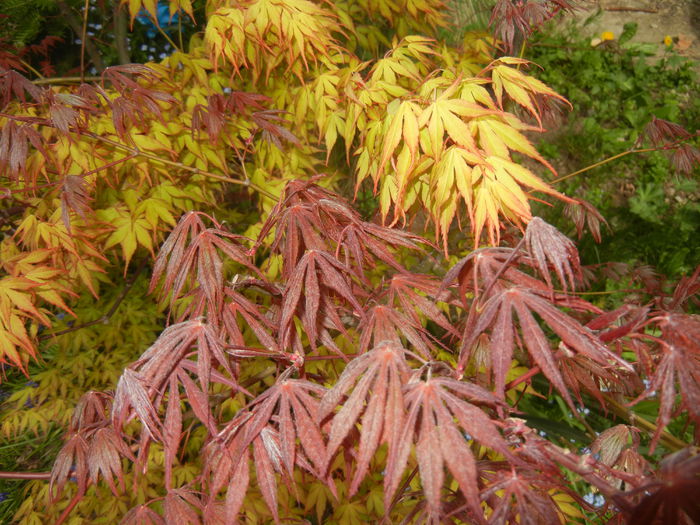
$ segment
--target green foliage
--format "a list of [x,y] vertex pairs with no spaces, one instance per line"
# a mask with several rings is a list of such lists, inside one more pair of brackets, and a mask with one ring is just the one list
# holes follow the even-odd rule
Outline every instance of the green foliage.
[[[700,100],[694,95],[700,88],[692,62],[667,50],[658,58],[653,54],[664,50],[662,45],[634,44],[629,41],[637,29],[629,23],[618,41],[605,41],[594,47],[573,28],[563,34],[555,31],[540,32],[528,46],[527,56],[542,67],[540,78],[568,98],[574,109],[567,115],[563,126],[549,126],[553,129],[538,145],[541,152],[564,174],[644,144],[644,129],[654,117],[676,122],[691,131],[700,128]],[[570,179],[556,186],[565,193],[591,202],[609,222],[610,228],[603,231],[603,242],[597,245],[589,235],[580,244],[583,261],[591,264],[612,261],[650,265],[671,279],[692,272],[698,261],[700,241],[696,233],[700,227],[700,204],[696,180],[675,172],[665,151],[630,155]],[[538,211],[567,232],[567,219],[562,218],[561,206],[549,212],[543,208]]]

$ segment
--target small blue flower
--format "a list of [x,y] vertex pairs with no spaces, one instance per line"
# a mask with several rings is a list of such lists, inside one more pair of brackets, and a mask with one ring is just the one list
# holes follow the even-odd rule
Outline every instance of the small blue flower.
[[0,492],[0,502],[2,502],[10,498],[10,493],[8,492]]
[[[168,3],[160,2],[157,5],[157,20],[158,24],[164,32],[169,33],[173,28],[177,26],[179,17],[179,12],[175,12],[171,18]],[[136,17],[136,21],[137,21],[146,27],[146,34],[148,38],[155,38],[158,33],[158,28],[154,23],[149,13],[143,8]]]

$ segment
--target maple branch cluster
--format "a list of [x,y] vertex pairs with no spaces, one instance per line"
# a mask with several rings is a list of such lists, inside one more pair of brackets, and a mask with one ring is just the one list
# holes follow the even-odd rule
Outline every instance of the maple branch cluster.
[[[90,391],[77,404],[48,489],[62,521],[100,484],[119,496],[131,485],[138,496],[122,523],[232,523],[253,512],[253,519],[280,522],[312,508],[304,493],[311,485],[321,499],[347,503],[371,493],[375,514],[389,521],[515,524],[561,523],[613,511],[634,524],[699,522],[700,456],[666,428],[681,413],[696,430],[700,419],[700,319],[690,313],[699,304],[700,268],[666,294],[648,271],[638,274],[657,299],[604,312],[577,290],[599,274],[618,279],[619,265],[582,268],[574,242],[531,213],[536,191],[564,202],[580,236],[586,227],[598,240],[604,219],[591,205],[558,192],[552,185],[587,169],[548,182],[515,159],[518,153],[554,172],[526,136],[567,101],[524,70],[527,60],[493,56],[493,39],[475,38],[472,51],[452,49],[422,35],[443,24],[442,1],[386,1],[377,9],[352,2],[262,1],[210,2],[203,39],[155,64],[105,68],[98,84],[63,88],[30,81],[0,57],[0,202],[0,227],[11,229],[0,244],[0,362],[26,370],[38,341],[96,326],[115,316],[138,274],[104,315],[51,332],[51,315],[75,317],[79,294],[97,297],[139,250],[154,259],[150,285],[168,325],[145,352],[124,368],[114,392]],[[522,401],[551,395],[590,438],[590,451],[557,446],[526,419]],[[506,45],[574,3],[566,1],[500,0],[493,14]],[[654,149],[672,152],[676,167],[688,173],[700,160],[692,132],[655,118],[645,133]],[[343,173],[358,192],[372,185],[381,222],[368,220],[329,187]],[[224,183],[242,189],[243,200],[258,197],[256,215],[267,218],[241,235],[225,227],[238,217]],[[468,222],[474,251],[448,265],[448,247],[462,222]],[[615,415],[621,422],[597,435],[584,416],[589,406]],[[444,255],[425,237],[393,227],[419,218],[441,243]],[[654,396],[659,408],[655,423],[632,414],[629,407]],[[571,479],[582,480],[604,503],[594,506],[571,486]],[[671,452],[656,471],[647,459],[657,446]],[[157,3],[135,0],[128,5],[132,17]],[[326,505],[317,506],[317,523],[327,518]],[[144,493],[149,482],[163,494]],[[391,43],[381,30],[395,27]],[[362,53],[382,58],[362,62]],[[485,236],[492,246],[478,248]]]
[[[53,469],[53,495],[57,498],[73,475],[81,495],[102,477],[116,493],[124,488],[122,457],[134,462],[134,473],[147,471],[150,446],[161,446],[164,452],[165,516],[201,516],[205,523],[229,522],[240,513],[250,487],[252,462],[259,490],[274,520],[279,523],[278,480],[293,492],[298,471],[321,482],[337,497],[337,480],[345,480],[350,498],[378,465],[382,465],[385,513],[409,501],[415,518],[432,522],[447,519],[481,523],[554,523],[563,517],[555,494],[565,494],[590,511],[594,509],[569,488],[563,468],[580,476],[603,494],[608,505],[644,523],[665,512],[696,512],[689,486],[698,487],[698,459],[685,449],[655,475],[637,449],[639,438],[628,425],[618,425],[595,438],[591,454],[580,455],[546,441],[517,417],[517,397],[530,390],[529,381],[510,383],[514,358],[538,370],[576,413],[591,398],[605,407],[610,399],[643,398],[656,390],[662,401],[652,448],[674,412],[682,407],[695,422],[699,421],[700,321],[678,309],[700,286],[700,270],[678,288],[670,308],[653,310],[629,306],[606,313],[571,292],[583,276],[574,244],[546,222],[534,218],[517,248],[483,248],[460,260],[440,281],[402,266],[396,252],[407,251],[424,258],[434,248],[418,236],[365,221],[340,197],[310,182],[292,181],[264,225],[257,242],[229,233],[213,218],[197,212],[186,213],[165,242],[156,261],[151,287],[168,306],[172,323],[140,358],[125,370],[114,394],[88,393],[76,410],[68,439]],[[201,424],[206,430],[202,475],[184,487],[174,485],[172,471],[186,435]],[[283,259],[278,279],[270,280],[254,263],[261,250]],[[213,390],[246,402],[228,418],[212,402]],[[263,378],[249,378],[256,362],[274,362],[276,370],[263,389],[252,388]],[[407,491],[406,470],[413,463],[419,472],[423,497]],[[154,511],[146,504],[133,509],[124,522],[139,523]],[[314,366],[321,355],[338,364],[331,368]],[[662,332],[659,338],[647,336],[643,328],[652,324]],[[674,407],[676,380],[680,386],[681,407]],[[621,356],[631,347],[637,355],[633,363]],[[378,287],[368,277],[384,275]]]

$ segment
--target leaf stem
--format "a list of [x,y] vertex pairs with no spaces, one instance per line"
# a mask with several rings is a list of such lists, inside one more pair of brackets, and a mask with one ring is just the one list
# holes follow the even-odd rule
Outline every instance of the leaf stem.
[[633,149],[622,152],[607,158],[581,169],[555,179],[550,182],[552,184],[556,184],[585,172],[606,164],[630,154],[639,153],[643,153],[656,151],[660,148],[641,148],[637,149]]
[[4,471],[0,471],[0,479],[30,480],[49,480],[51,476],[51,472],[22,472]]
[[85,51],[87,35],[87,29],[89,9],[89,0],[85,0],[84,4],[83,15],[83,21],[81,37],[81,43],[80,66],[80,74],[83,79],[85,75]]
[[157,155],[145,152],[136,147],[132,147],[115,140],[110,139],[89,131],[83,131],[82,133],[94,139],[111,145],[117,148],[130,153],[135,156],[143,157],[156,162],[175,167],[221,181],[248,187],[276,201],[277,197],[263,188],[255,184],[248,181],[244,181],[206,171],[199,168],[186,165],[180,162],[165,159]]
[[99,81],[103,78],[99,76],[87,76],[83,77],[75,76],[69,77],[62,77],[42,78],[32,81],[33,84],[38,85],[64,84],[68,84],[86,82],[95,82]]
[[[629,408],[619,403],[609,395],[603,394],[604,399],[610,406],[615,414],[627,420],[632,425],[644,430],[653,436],[658,432],[658,426],[631,411]],[[689,445],[671,434],[666,430],[659,431],[660,441],[664,443],[667,448],[673,452],[675,452],[688,447]]]
[[103,315],[100,318],[64,329],[59,331],[42,335],[39,339],[41,341],[54,337],[70,333],[85,328],[99,324],[107,324],[111,317],[115,314],[119,307],[130,291],[138,278],[147,265],[148,259],[144,259],[137,269],[135,273],[119,295],[115,300],[110,309]]
[[[628,422],[633,426],[637,427],[653,436],[658,431],[658,426],[636,414],[607,394],[603,393],[603,397],[605,401],[613,410],[615,414]],[[674,452],[688,447],[689,445],[671,434],[665,430],[660,431],[660,441],[664,443],[667,448]],[[541,371],[540,366],[535,366],[522,375],[506,385],[506,390],[509,390],[528,380]],[[593,429],[584,422],[590,433]]]

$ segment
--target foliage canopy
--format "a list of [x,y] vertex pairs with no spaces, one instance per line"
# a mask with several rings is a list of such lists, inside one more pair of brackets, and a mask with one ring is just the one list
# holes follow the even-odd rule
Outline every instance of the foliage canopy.
[[[443,4],[436,0],[314,2],[307,0],[208,1],[204,30],[159,63],[108,66],[96,82],[34,82],[13,69],[0,69],[0,228],[0,363],[32,374],[38,385],[17,390],[5,403],[15,408],[1,421],[6,437],[65,428],[65,440],[53,466],[50,482],[33,481],[15,519],[25,523],[211,523],[300,521],[344,524],[372,522],[537,523],[575,522],[616,513],[633,523],[697,520],[700,461],[693,448],[700,404],[700,322],[696,315],[700,268],[646,305],[629,302],[609,312],[582,298],[588,274],[572,241],[531,212],[531,201],[546,199],[577,209],[579,224],[597,228],[601,217],[589,204],[560,193],[548,179],[555,170],[527,138],[541,131],[551,112],[569,102],[528,72],[526,60],[500,55],[489,34],[468,33],[457,48],[430,37],[448,23]],[[523,12],[504,0],[495,7],[504,36],[549,19],[569,2],[527,2]],[[690,133],[669,121],[653,119],[649,137],[677,151],[690,165],[699,158]],[[542,430],[536,418],[548,396],[570,423]],[[157,21],[157,2],[131,0],[126,7],[132,20],[143,8]],[[190,2],[170,1],[170,11],[194,17]],[[629,407],[652,401],[650,420]],[[590,503],[600,493],[605,504]]]

